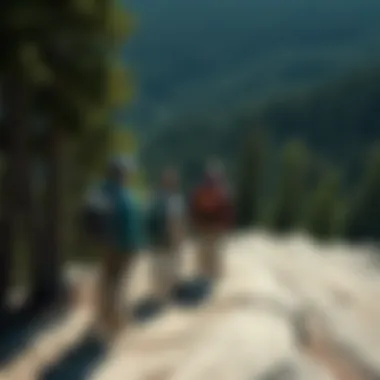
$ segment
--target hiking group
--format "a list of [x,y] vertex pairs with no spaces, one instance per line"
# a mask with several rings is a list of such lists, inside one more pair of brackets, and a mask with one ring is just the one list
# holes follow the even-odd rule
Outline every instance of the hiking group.
[[130,273],[136,255],[144,248],[151,252],[154,298],[162,304],[169,301],[173,290],[180,282],[179,274],[181,246],[190,234],[196,244],[199,277],[211,282],[216,281],[221,273],[221,263],[219,251],[224,236],[233,223],[234,204],[223,166],[220,162],[214,160],[207,163],[202,178],[189,197],[184,196],[181,189],[181,180],[178,172],[173,167],[163,171],[160,184],[153,190],[150,200],[143,205],[134,199],[130,181],[132,174],[135,169],[133,163],[122,159],[114,159],[109,163],[104,182],[92,190],[86,198],[84,217],[85,230],[102,254],[102,274],[99,292],[99,318],[111,328],[117,328],[121,322],[119,295],[123,275]]

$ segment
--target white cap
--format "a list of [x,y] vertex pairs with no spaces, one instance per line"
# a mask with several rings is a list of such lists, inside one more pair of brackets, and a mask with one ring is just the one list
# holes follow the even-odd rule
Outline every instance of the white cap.
[[126,173],[132,173],[136,171],[137,167],[136,160],[131,157],[125,156],[116,156],[111,158],[108,164],[108,171],[118,170],[123,172]]
[[225,173],[225,169],[223,164],[222,161],[216,158],[214,158],[207,162],[205,172],[206,176],[214,178],[219,178],[223,177]]

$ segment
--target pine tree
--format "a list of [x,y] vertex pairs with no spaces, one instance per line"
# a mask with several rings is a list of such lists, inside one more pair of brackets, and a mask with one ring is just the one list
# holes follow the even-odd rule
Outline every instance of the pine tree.
[[[82,173],[90,172],[104,163],[108,150],[107,142],[112,126],[112,113],[115,108],[124,104],[129,95],[129,84],[123,66],[116,61],[116,56],[120,34],[120,15],[124,15],[120,7],[115,13],[115,2],[102,0],[92,4],[92,8],[88,8],[80,17],[91,16],[89,26],[85,27],[80,23],[73,38],[83,37],[83,44],[77,44],[72,40],[72,50],[67,51],[67,62],[61,67],[62,73],[62,78],[71,77],[73,86],[66,86],[63,92],[61,85],[53,86],[52,90],[58,97],[57,107],[52,107],[54,111],[52,119],[55,124],[51,130],[50,146],[54,147],[48,153],[48,157],[46,161],[51,163],[50,178],[47,198],[51,203],[47,205],[47,238],[51,242],[49,257],[53,259],[51,267],[59,269],[63,266],[61,262],[63,253],[59,252],[63,246],[62,227],[59,222],[63,219],[62,209],[63,205],[65,184],[62,180],[64,152],[64,145],[70,131],[74,132],[78,142],[78,148],[82,150],[79,157],[84,157],[83,150],[86,154],[86,164]],[[58,289],[61,276],[57,271],[50,278],[49,283],[55,282],[55,288]],[[80,92],[73,83],[80,79],[85,82],[80,83]],[[59,67],[60,56],[57,60],[51,62]],[[94,53],[93,44],[97,47]],[[73,115],[75,120],[70,120]],[[71,32],[73,28],[66,30]]]
[[[39,249],[35,253],[34,288],[38,298],[44,298],[46,291],[55,294],[59,292],[62,266],[62,240],[63,202],[66,192],[63,176],[67,149],[71,144],[77,147],[76,151],[84,150],[91,151],[83,170],[92,170],[94,152],[99,153],[106,144],[107,134],[112,127],[111,112],[126,101],[130,95],[129,80],[121,64],[117,63],[116,54],[120,45],[129,33],[131,24],[120,4],[105,0],[61,1],[40,0],[30,1],[18,0],[2,6],[0,28],[3,52],[0,69],[7,85],[2,88],[8,91],[5,114],[12,125],[4,124],[1,129],[1,145],[7,151],[10,167],[16,162],[27,164],[25,158],[30,152],[30,142],[44,160],[46,179],[46,201],[38,218],[33,219],[44,221],[38,232],[34,229],[32,234],[37,244],[29,243]],[[18,146],[13,133],[17,114],[27,115],[29,126],[25,120],[21,123],[24,133],[18,137]],[[26,219],[32,222],[35,209],[32,201],[33,195],[29,190],[28,203],[24,208],[29,214]],[[20,94],[33,95],[26,98],[30,103],[20,108]],[[32,121],[42,119],[37,134],[32,127]],[[75,171],[82,155],[78,154],[72,168]],[[4,182],[13,184],[8,187],[15,189],[16,179]],[[95,147],[89,136],[98,136]],[[20,179],[16,182],[25,184],[32,179]],[[30,167],[25,167],[21,172],[30,174]],[[2,254],[5,263],[10,254]],[[15,144],[19,147],[16,155]],[[14,173],[12,169],[5,173]]]
[[246,227],[258,222],[259,214],[260,192],[262,188],[262,179],[261,174],[263,155],[265,148],[266,141],[264,140],[262,132],[257,131],[248,138],[243,146],[240,166],[238,171],[239,175],[237,183],[237,198],[238,224],[242,227]]
[[1,92],[2,104],[2,121],[0,127],[0,144],[4,166],[2,181],[1,202],[0,241],[0,308],[3,309],[6,294],[11,282],[11,270],[12,258],[15,252],[15,243],[17,238],[16,223],[22,208],[27,201],[25,189],[25,179],[29,169],[29,158],[28,140],[29,126],[28,113],[30,109],[32,92],[28,78],[23,66],[23,50],[26,38],[26,34],[18,24],[14,16],[24,2],[3,2],[0,6],[0,38],[2,49],[2,54],[0,60],[0,73],[2,80]]
[[373,239],[378,240],[380,237],[380,155],[380,144],[376,143],[370,152],[367,159],[364,175],[356,196],[352,202],[352,207],[350,211],[347,232],[349,237],[355,239]]
[[280,173],[280,177],[279,184],[277,188],[277,198],[274,203],[271,225],[274,230],[280,232],[287,232],[299,226],[304,197],[306,192],[307,178],[309,163],[309,155],[308,148],[300,141],[294,140],[287,143],[283,150],[281,162],[282,169]]
[[314,235],[319,238],[326,239],[342,234],[343,222],[342,217],[343,207],[340,195],[340,176],[335,170],[330,170],[323,173],[320,178],[315,190],[312,193],[307,205],[305,219],[305,227]]

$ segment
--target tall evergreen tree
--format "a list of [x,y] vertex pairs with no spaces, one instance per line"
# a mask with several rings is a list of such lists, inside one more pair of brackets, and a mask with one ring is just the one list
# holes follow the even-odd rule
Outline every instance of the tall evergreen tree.
[[[122,104],[130,94],[123,68],[120,64],[115,65],[116,53],[131,27],[126,14],[117,2],[104,0],[56,2],[48,0],[23,1],[18,0],[2,6],[0,29],[5,58],[0,63],[1,74],[7,86],[3,86],[3,91],[7,91],[5,109],[6,120],[1,129],[2,145],[7,147],[9,168],[16,162],[27,164],[26,152],[30,151],[30,143],[35,141],[31,121],[41,119],[38,142],[39,152],[45,163],[46,185],[46,201],[43,207],[35,207],[31,186],[22,187],[31,189],[23,210],[29,212],[27,220],[36,222],[28,224],[34,230],[30,234],[37,244],[29,242],[31,246],[38,247],[34,253],[34,291],[37,299],[52,298],[59,293],[62,264],[63,199],[66,193],[63,177],[66,151],[71,138],[78,151],[89,144],[88,137],[94,135],[105,136],[111,127],[111,111]],[[13,191],[3,192],[9,194],[16,189],[15,182],[26,184],[31,181],[30,168],[25,166],[23,172],[29,179],[5,181]],[[24,133],[18,137],[17,144],[13,132],[19,115],[27,116],[29,126],[25,120],[21,123]],[[26,87],[32,89],[33,99],[28,108],[20,108],[21,95],[32,93],[24,91]],[[103,138],[97,146],[92,146],[91,153],[101,148],[108,139]],[[90,170],[93,163],[90,157],[84,170]],[[5,264],[9,255],[3,250],[2,258]],[[3,228],[3,235],[10,236],[9,228]],[[37,221],[43,222],[37,231],[35,227]],[[17,149],[13,146],[19,146],[18,155],[13,154]],[[40,208],[39,217],[33,214]],[[6,169],[5,173],[17,172]],[[4,217],[10,213],[3,213]]]
[[328,171],[323,173],[314,191],[313,191],[306,207],[306,212],[304,224],[307,229],[314,235],[319,238],[326,239],[342,233],[343,224],[342,226],[342,212],[342,203],[340,191],[340,174],[333,170]]
[[355,239],[373,239],[377,240],[380,239],[380,157],[380,145],[378,142],[372,149],[367,157],[366,168],[365,167],[363,178],[357,193],[352,202],[352,207],[350,211],[347,232],[349,237]]
[[260,192],[262,188],[262,171],[263,157],[266,141],[264,138],[262,131],[257,131],[247,138],[242,148],[242,153],[238,171],[237,190],[237,201],[238,223],[242,228],[257,223],[259,216]]
[[31,88],[27,73],[23,65],[25,56],[24,51],[28,34],[20,24],[19,8],[27,4],[20,0],[13,2],[3,2],[0,6],[0,40],[2,48],[2,55],[0,61],[1,93],[2,118],[0,128],[0,142],[4,167],[2,179],[1,204],[0,237],[0,306],[3,310],[5,298],[11,282],[11,271],[12,258],[15,252],[16,226],[21,209],[25,206],[25,173],[29,170],[30,152],[28,147],[29,137],[29,121],[28,114],[31,104]]
[[[47,192],[46,217],[46,238],[45,243],[48,248],[46,254],[50,259],[51,265],[54,269],[41,289],[47,289],[46,283],[50,284],[49,289],[55,289],[55,293],[59,293],[63,251],[63,203],[65,199],[64,163],[66,140],[71,136],[68,132],[73,131],[78,142],[78,148],[85,151],[87,163],[82,172],[83,176],[92,171],[99,161],[104,161],[107,150],[107,137],[112,125],[112,111],[126,101],[129,93],[123,65],[115,63],[123,32],[127,31],[128,21],[124,16],[123,10],[113,1],[100,1],[87,3],[87,7],[69,9],[67,27],[62,35],[58,34],[57,37],[62,37],[64,43],[62,52],[47,51],[47,57],[52,68],[60,73],[60,77],[66,83],[62,86],[61,81],[52,85],[50,90],[55,95],[56,103],[51,107],[50,148],[47,152],[46,161],[50,166]],[[75,165],[82,164],[78,160]]]
[[309,162],[309,155],[308,148],[301,141],[293,140],[286,144],[283,150],[281,160],[282,168],[280,175],[279,183],[277,189],[277,198],[274,203],[271,225],[274,230],[280,232],[287,232],[298,227],[306,191]]

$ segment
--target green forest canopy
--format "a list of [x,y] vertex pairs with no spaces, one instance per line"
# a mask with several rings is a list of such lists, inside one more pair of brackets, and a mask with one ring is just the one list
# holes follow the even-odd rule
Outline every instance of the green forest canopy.
[[[278,146],[290,138],[300,138],[305,140],[309,146],[336,164],[345,167],[351,179],[360,171],[361,157],[368,144],[380,137],[380,109],[378,105],[380,101],[380,68],[375,68],[358,70],[336,82],[302,91],[294,91],[276,100],[270,100],[262,104],[243,107],[229,118],[212,117],[189,120],[181,125],[169,124],[145,148],[145,156],[148,164],[152,163],[152,170],[175,157],[176,162],[182,162],[188,171],[192,172],[192,167],[201,162],[209,154],[219,154],[233,165],[243,142],[255,127],[263,127],[271,137],[274,147]],[[154,166],[152,162],[151,157],[155,157]],[[193,154],[196,146],[197,156]]]
[[207,117],[217,114],[224,118],[230,118],[235,108],[245,104],[252,104],[265,98],[272,98],[301,86],[325,82],[364,63],[372,62],[380,58],[380,24],[377,19],[380,12],[380,2],[371,0],[321,0],[316,2],[301,0],[159,0],[125,0],[138,21],[138,27],[125,49],[125,60],[135,73],[139,89],[127,115],[129,121],[139,126],[148,133],[166,128],[166,124],[181,124],[190,117]]

